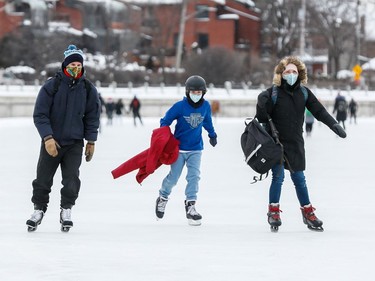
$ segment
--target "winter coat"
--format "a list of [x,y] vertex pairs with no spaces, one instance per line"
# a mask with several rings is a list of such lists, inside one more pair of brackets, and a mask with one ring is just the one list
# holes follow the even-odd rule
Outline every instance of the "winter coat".
[[139,112],[141,105],[141,104],[138,98],[134,97],[129,106],[129,110],[130,110],[134,111],[132,112],[135,113]]
[[346,100],[344,96],[337,96],[335,100],[333,112],[334,114],[336,111],[336,120],[339,121],[345,121],[347,118],[347,112],[348,106]]
[[160,126],[170,126],[174,120],[177,120],[174,135],[180,142],[180,150],[189,151],[203,150],[202,128],[204,128],[208,133],[209,138],[216,138],[217,136],[213,127],[210,104],[205,99],[199,107],[194,107],[189,103],[187,98],[185,96],[182,100],[177,102],[169,109],[164,117],[160,121]]
[[153,173],[156,169],[160,167],[162,164],[169,165],[173,163],[177,160],[179,153],[179,141],[175,138],[171,132],[169,127],[163,127],[153,130],[151,138],[151,144],[149,148],[131,158],[112,171],[113,178],[115,179],[132,171],[139,169],[136,178],[137,182],[140,183],[149,175]]
[[124,103],[123,105],[122,100],[121,102],[120,100],[116,103],[115,108],[116,115],[122,115],[123,107],[124,109]]
[[306,101],[300,86],[300,79],[291,87],[284,80],[280,80],[280,86],[278,86],[278,97],[274,105],[271,97],[272,91],[272,87],[263,92],[258,96],[257,111],[256,116],[260,122],[267,123],[267,114],[270,115],[279,133],[279,138],[284,147],[284,153],[289,162],[290,166],[285,168],[295,171],[301,171],[305,170],[305,154],[303,132],[303,128],[305,111],[305,107],[310,111],[317,120],[322,122],[330,128],[337,122],[327,111],[312,92],[306,87],[308,94]]
[[83,76],[76,80],[67,76],[61,72],[57,73],[61,78],[58,89],[55,89],[55,78],[48,80],[41,88],[37,97],[33,113],[34,123],[42,139],[50,134],[62,146],[71,144],[84,139],[91,141],[96,141],[98,133],[100,110],[100,103],[98,94],[96,89],[92,84],[90,91],[86,91],[85,81]]
[[357,102],[356,102],[352,99],[349,104],[349,108],[350,112],[352,115],[356,113],[358,108],[358,106]]

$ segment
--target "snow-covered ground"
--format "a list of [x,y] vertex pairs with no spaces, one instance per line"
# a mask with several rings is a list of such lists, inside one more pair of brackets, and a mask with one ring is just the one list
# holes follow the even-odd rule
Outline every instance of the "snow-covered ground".
[[94,157],[91,163],[83,162],[81,169],[81,193],[73,212],[74,226],[69,233],[61,233],[59,224],[60,172],[56,174],[49,207],[43,222],[35,233],[27,233],[25,222],[32,212],[31,193],[38,155],[40,140],[30,118],[0,119],[1,140],[0,153],[1,186],[0,191],[0,280],[11,281],[19,280],[130,281],[176,281],[193,280],[197,281],[298,280],[334,280],[347,281],[372,279],[375,254],[374,231],[374,185],[372,181],[375,131],[375,119],[358,119],[358,125],[347,124],[348,137],[342,140],[322,124],[314,124],[312,136],[306,140],[307,162],[306,174],[312,202],[317,209],[316,215],[324,221],[325,232],[319,233],[308,230],[302,221],[296,196],[289,176],[285,181],[281,201],[283,224],[278,233],[271,233],[266,220],[269,179],[254,185],[249,184],[255,174],[244,164],[239,139],[244,128],[243,119],[216,119],[215,124],[218,135],[218,145],[214,148],[209,146],[205,132],[206,147],[203,154],[201,187],[197,209],[203,216],[203,224],[199,227],[188,226],[184,212],[184,173],[173,191],[163,220],[155,221],[154,206],[160,184],[169,169],[166,165],[151,175],[139,186],[135,180],[135,172],[113,181],[110,171],[129,158],[148,147],[152,130],[158,126],[158,119],[144,119],[145,126],[133,127],[131,118],[125,117],[121,123],[115,120],[113,126],[106,126],[103,119],[103,131],[98,140]]

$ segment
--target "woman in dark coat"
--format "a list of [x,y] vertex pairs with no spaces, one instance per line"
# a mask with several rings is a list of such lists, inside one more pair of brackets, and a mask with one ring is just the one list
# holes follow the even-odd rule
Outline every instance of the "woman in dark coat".
[[336,97],[334,105],[333,114],[336,112],[336,119],[339,123],[342,122],[342,125],[345,130],[345,122],[347,118],[347,112],[348,106],[345,97],[340,94],[340,92],[339,92]]
[[274,72],[273,83],[276,87],[276,92],[272,90],[272,87],[263,92],[258,96],[257,111],[256,116],[260,122],[268,123],[268,114],[272,119],[278,132],[280,141],[284,147],[285,163],[275,165],[272,169],[272,180],[269,192],[269,205],[268,220],[272,230],[277,230],[281,224],[279,204],[282,184],[284,179],[284,168],[290,171],[291,178],[295,186],[298,199],[300,204],[304,222],[310,229],[322,231],[322,221],[317,218],[314,213],[315,208],[313,208],[309,199],[308,191],[304,175],[305,165],[305,155],[303,134],[303,130],[305,107],[310,111],[317,120],[322,122],[334,131],[340,137],[345,138],[346,134],[344,130],[337,122],[327,111],[312,92],[306,87],[300,84],[307,84],[307,72],[304,63],[297,57],[290,56],[283,58],[275,68]]

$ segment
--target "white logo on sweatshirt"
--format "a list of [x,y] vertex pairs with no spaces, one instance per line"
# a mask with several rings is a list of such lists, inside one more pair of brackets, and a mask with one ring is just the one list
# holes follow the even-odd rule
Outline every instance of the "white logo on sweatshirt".
[[190,116],[184,116],[185,119],[187,123],[189,123],[192,128],[196,128],[203,122],[204,118],[200,113],[191,113]]

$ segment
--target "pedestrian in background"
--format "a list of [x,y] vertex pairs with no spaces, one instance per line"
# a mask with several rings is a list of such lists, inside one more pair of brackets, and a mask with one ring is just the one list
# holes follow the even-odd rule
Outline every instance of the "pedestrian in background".
[[100,119],[100,105],[99,96],[95,87],[85,77],[85,70],[83,66],[84,56],[82,51],[73,45],[69,45],[64,55],[61,71],[57,72],[56,76],[45,83],[41,88],[37,97],[33,115],[34,123],[41,138],[41,145],[37,167],[36,178],[32,183],[33,193],[31,200],[34,205],[34,212],[31,217],[26,223],[29,231],[34,231],[42,221],[48,207],[50,194],[55,174],[60,165],[62,181],[60,208],[60,221],[62,231],[68,231],[73,225],[71,217],[71,209],[75,204],[79,194],[81,183],[79,176],[79,169],[81,165],[84,142],[86,140],[85,154],[87,163],[92,159],[97,138]]
[[220,102],[217,100],[213,100],[211,103],[211,108],[212,116],[213,116],[215,120],[220,112]]
[[343,97],[339,91],[336,97],[334,105],[333,114],[336,112],[336,120],[340,123],[341,121],[343,129],[346,129],[345,124],[345,122],[347,118],[347,114],[348,106],[346,100],[344,96]]
[[133,115],[134,125],[135,127],[136,125],[136,119],[138,118],[140,123],[143,125],[142,119],[140,113],[141,103],[137,97],[135,95],[134,97],[130,103],[129,108],[129,110],[131,110]]
[[113,123],[113,116],[115,109],[115,104],[112,98],[108,98],[106,104],[106,109],[107,121],[107,125],[110,125],[110,127]]
[[123,113],[124,105],[122,101],[122,99],[118,99],[118,100],[115,105],[115,109],[116,119],[120,122],[118,123],[122,123],[122,117]]
[[355,124],[357,124],[356,118],[357,118],[358,103],[352,98],[349,104],[350,124],[352,121],[353,118]]
[[105,107],[106,109],[106,104],[102,96],[101,97],[101,93],[98,93],[100,105],[100,118],[99,133],[103,132],[102,131],[101,116],[102,118],[103,114],[106,110]]

